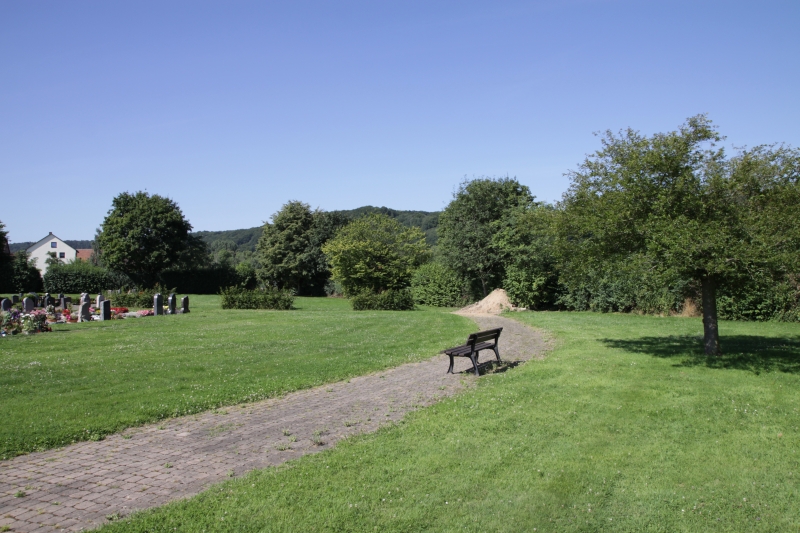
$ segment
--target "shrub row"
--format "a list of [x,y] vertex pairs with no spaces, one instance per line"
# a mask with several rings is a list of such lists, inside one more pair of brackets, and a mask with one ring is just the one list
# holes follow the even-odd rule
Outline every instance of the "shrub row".
[[236,269],[228,265],[213,265],[204,268],[173,270],[168,270],[161,273],[160,277],[162,285],[176,287],[183,294],[218,294],[223,288],[238,285],[244,281]]
[[289,291],[283,291],[272,288],[249,290],[239,287],[231,286],[221,291],[221,301],[223,309],[264,309],[287,310],[292,308],[294,297]]
[[411,283],[411,290],[414,302],[418,304],[441,307],[460,307],[469,303],[470,297],[469,285],[466,279],[460,276],[452,270],[439,263],[432,262],[423,265],[414,273]]
[[59,293],[80,293],[84,292],[97,293],[111,289],[118,289],[132,284],[131,280],[123,274],[111,271],[84,261],[75,261],[70,263],[50,266],[43,278],[44,291],[54,294]]
[[414,310],[414,298],[411,289],[405,289],[389,290],[379,293],[364,292],[357,295],[351,299],[351,303],[354,310]]

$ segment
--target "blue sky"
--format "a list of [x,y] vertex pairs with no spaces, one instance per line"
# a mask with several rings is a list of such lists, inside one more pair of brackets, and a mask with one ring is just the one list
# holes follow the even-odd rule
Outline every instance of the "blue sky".
[[288,200],[298,199],[326,210],[372,205],[432,211],[444,208],[461,179],[482,176],[515,176],[541,199],[556,202],[569,184],[564,175],[600,146],[593,132],[630,127],[646,133],[674,130],[689,116],[707,112],[731,146],[780,142],[800,146],[798,91],[800,84],[800,2],[532,1],[214,2],[186,1],[87,2],[73,1],[0,2],[0,215],[12,242],[36,241],[51,231],[65,239],[92,239],[117,193],[141,190],[174,198],[196,230],[238,229],[262,224]]

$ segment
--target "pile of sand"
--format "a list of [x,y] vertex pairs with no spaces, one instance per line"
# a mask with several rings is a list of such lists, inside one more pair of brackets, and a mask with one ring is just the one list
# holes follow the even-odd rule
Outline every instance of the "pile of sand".
[[463,308],[457,312],[458,314],[469,315],[481,315],[490,314],[494,315],[499,314],[505,310],[517,310],[522,308],[515,308],[509,299],[505,290],[501,289],[496,289],[482,300],[469,306]]

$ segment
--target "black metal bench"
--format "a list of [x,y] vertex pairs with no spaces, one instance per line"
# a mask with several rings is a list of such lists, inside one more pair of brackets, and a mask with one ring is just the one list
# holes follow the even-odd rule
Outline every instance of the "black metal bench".
[[447,373],[453,373],[454,359],[457,356],[470,358],[473,364],[475,375],[479,376],[478,365],[478,358],[480,350],[493,349],[498,362],[501,362],[498,347],[498,340],[503,328],[494,329],[482,331],[469,335],[467,342],[463,345],[447,349],[442,352],[450,357],[450,365]]

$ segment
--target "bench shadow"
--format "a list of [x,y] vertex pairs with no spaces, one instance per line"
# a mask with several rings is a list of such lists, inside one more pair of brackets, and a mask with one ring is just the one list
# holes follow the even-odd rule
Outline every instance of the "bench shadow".
[[[498,363],[495,359],[490,361],[482,362],[478,362],[478,370],[480,375],[494,374],[503,373],[518,366],[523,362],[519,361],[503,361]],[[469,367],[459,372],[455,374],[474,375],[474,370],[472,366]]]
[[685,367],[705,366],[709,368],[745,370],[755,373],[777,371],[789,373],[800,373],[800,337],[772,337],[745,335],[725,335],[720,338],[722,356],[705,356],[701,336],[690,336],[641,337],[636,339],[600,339],[606,346],[634,353],[645,353],[659,358],[676,360],[674,366]]

